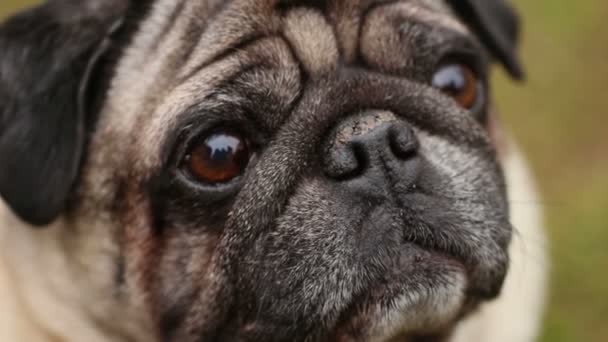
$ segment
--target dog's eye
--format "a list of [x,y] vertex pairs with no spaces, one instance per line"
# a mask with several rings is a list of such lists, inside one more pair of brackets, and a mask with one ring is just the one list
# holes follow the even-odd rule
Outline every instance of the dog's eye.
[[198,139],[191,147],[185,159],[185,167],[191,176],[198,181],[208,184],[226,183],[242,174],[248,165],[250,158],[250,151],[248,141],[237,133],[231,132],[217,132]]
[[432,85],[454,99],[465,109],[472,109],[479,101],[481,85],[476,73],[467,65],[458,63],[446,64],[440,67],[437,72],[433,75],[432,81]]

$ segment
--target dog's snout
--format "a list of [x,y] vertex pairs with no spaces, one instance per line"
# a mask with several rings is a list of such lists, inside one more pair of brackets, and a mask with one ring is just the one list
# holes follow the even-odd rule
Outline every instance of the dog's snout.
[[411,126],[390,112],[370,111],[357,116],[351,117],[339,124],[330,137],[324,157],[324,165],[326,174],[333,179],[343,181],[354,181],[356,187],[366,191],[385,190],[387,186],[410,186],[415,182],[419,170],[418,151],[418,141],[416,135]]

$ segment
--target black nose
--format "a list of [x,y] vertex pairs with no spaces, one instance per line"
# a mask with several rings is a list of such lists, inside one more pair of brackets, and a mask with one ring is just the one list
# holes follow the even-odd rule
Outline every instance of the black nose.
[[335,180],[348,181],[349,185],[367,193],[384,193],[391,188],[395,191],[406,191],[415,184],[419,172],[420,164],[418,153],[418,142],[415,133],[409,124],[397,118],[390,112],[371,111],[352,117],[340,123],[330,136],[324,156],[324,165],[327,176]]

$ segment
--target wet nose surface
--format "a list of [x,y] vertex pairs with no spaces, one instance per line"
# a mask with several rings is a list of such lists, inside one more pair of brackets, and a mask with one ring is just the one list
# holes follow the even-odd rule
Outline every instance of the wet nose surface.
[[361,114],[347,118],[339,124],[329,137],[324,159],[325,174],[330,178],[342,182],[352,188],[371,194],[394,190],[401,191],[412,186],[415,182],[419,171],[418,140],[411,126],[391,113],[384,111],[368,111]]

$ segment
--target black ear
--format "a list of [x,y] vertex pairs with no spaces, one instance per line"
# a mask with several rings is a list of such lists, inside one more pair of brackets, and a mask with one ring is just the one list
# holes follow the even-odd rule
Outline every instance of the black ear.
[[85,117],[80,99],[83,93],[88,71],[95,56],[108,31],[120,16],[123,6],[112,0],[51,0],[39,6],[14,16],[0,26],[0,195],[18,216],[34,225],[44,225],[53,221],[63,210],[73,185],[78,175],[85,141]]
[[506,68],[513,77],[521,80],[524,76],[524,70],[517,54],[517,49],[520,27],[519,17],[514,8],[504,0],[448,0],[448,2],[456,12],[471,28],[475,32],[494,55]]

